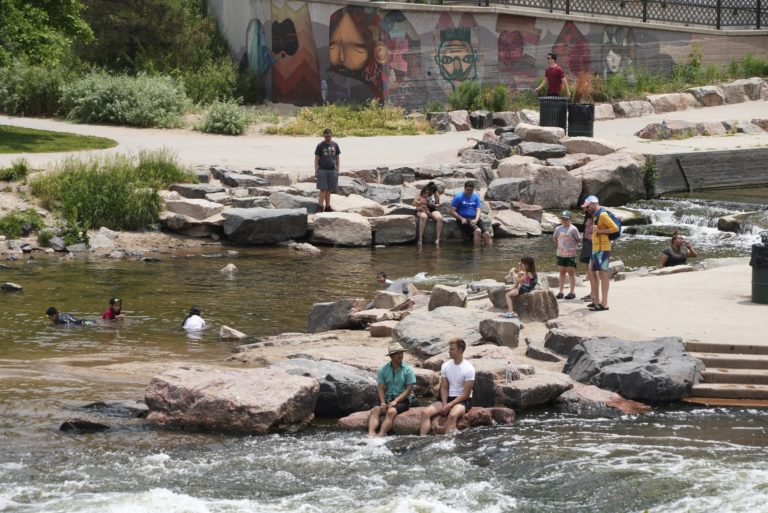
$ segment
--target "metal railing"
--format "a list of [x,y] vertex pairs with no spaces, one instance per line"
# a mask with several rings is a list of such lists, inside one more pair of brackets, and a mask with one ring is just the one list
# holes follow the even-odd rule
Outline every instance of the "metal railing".
[[465,3],[487,6],[494,5],[507,5],[546,10],[551,13],[599,15],[625,18],[646,23],[665,22],[687,25],[721,28],[752,29],[761,29],[768,18],[768,0],[481,0],[474,2],[465,2],[453,0],[426,0],[426,3],[452,4]]

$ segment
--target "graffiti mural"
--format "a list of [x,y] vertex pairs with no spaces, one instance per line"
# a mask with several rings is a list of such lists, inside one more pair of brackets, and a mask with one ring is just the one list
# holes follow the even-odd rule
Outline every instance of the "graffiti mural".
[[299,105],[321,104],[320,73],[308,5],[303,3],[292,9],[289,2],[281,3],[272,3],[271,44],[272,76],[272,101],[293,103]]
[[439,19],[437,26],[439,43],[435,45],[436,49],[434,58],[439,74],[451,90],[456,90],[463,82],[468,81],[478,80],[479,49],[476,41],[473,43],[473,29],[477,26],[472,15],[462,15],[459,26],[454,26],[450,15],[444,13]]
[[266,75],[271,67],[271,58],[263,23],[257,19],[253,19],[250,23],[247,32],[246,41],[246,51],[247,67],[254,73],[260,76]]
[[584,35],[572,21],[566,21],[550,51],[558,55],[558,62],[565,72],[573,77],[582,72],[590,73],[592,58],[589,43]]
[[624,27],[608,25],[603,28],[601,43],[602,68],[598,71],[605,77],[609,75],[620,72],[632,72],[632,67],[636,59],[637,48],[633,29],[630,27]]
[[497,17],[496,30],[498,34],[497,46],[498,68],[501,82],[507,84],[510,89],[529,88],[536,82],[539,72],[535,65],[535,59],[533,52],[539,43],[541,31],[535,27],[535,19],[527,17],[502,14]]
[[382,33],[382,41],[386,44],[387,58],[385,70],[384,98],[398,105],[413,108],[419,106],[419,101],[415,83],[412,77],[418,79],[422,76],[421,65],[420,42],[419,34],[401,11],[391,11],[385,15],[381,23]]

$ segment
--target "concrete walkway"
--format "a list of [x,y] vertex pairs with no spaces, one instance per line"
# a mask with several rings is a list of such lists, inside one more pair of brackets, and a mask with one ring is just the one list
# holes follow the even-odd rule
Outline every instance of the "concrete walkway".
[[[75,124],[59,120],[0,116],[0,124],[106,137],[116,140],[119,144],[116,148],[78,154],[121,152],[134,153],[142,149],[153,149],[167,148],[175,152],[183,163],[194,166],[223,165],[238,167],[270,166],[299,175],[311,173],[314,148],[319,139],[315,137],[294,137],[253,134],[236,137],[205,134],[189,130],[141,129],[123,127]],[[595,122],[595,136],[621,144],[636,152],[654,154],[724,149],[753,148],[768,145],[768,133],[757,135],[738,135],[714,137],[697,137],[683,140],[645,141],[633,135],[647,124],[664,120],[705,121],[749,120],[768,117],[768,101],[754,101],[745,103],[625,119],[599,121]],[[342,151],[342,169],[408,165],[433,165],[457,161],[457,150],[465,144],[468,137],[481,138],[482,130],[434,135],[410,136],[351,137],[337,138]],[[0,155],[0,166],[5,166],[21,156],[27,159],[34,168],[45,168],[73,153]]]

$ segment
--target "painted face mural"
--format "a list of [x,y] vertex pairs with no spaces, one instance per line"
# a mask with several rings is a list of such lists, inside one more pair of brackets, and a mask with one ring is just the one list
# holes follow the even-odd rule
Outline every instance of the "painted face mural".
[[530,52],[534,52],[539,43],[541,31],[535,27],[535,19],[521,16],[502,14],[497,16],[496,29],[499,35],[497,43],[498,57],[498,69],[502,76],[502,82],[506,84],[512,89],[530,87],[538,78],[540,71],[536,66],[534,57]]
[[558,55],[558,63],[569,73],[573,75],[583,72],[589,72],[591,68],[591,54],[588,41],[576,25],[572,21],[567,21],[564,25],[552,48],[552,52]]
[[383,97],[407,108],[413,108],[420,105],[415,95],[415,88],[413,79],[421,79],[420,37],[412,25],[401,11],[389,11],[381,23],[382,40],[386,46],[387,52],[384,91]]
[[471,30],[465,26],[455,28],[448,28],[440,31],[440,44],[435,59],[441,75],[455,89],[462,81],[473,80],[477,78],[477,69],[478,55],[471,43]]
[[383,69],[382,65],[387,61],[387,47],[380,40],[379,17],[375,9],[355,6],[348,6],[333,13],[330,19],[329,28],[329,67],[332,72],[364,82],[369,87],[376,98],[381,98],[384,84]]
[[637,52],[637,47],[633,29],[628,27],[609,26],[605,26],[603,32],[602,39],[603,75],[606,76],[620,72],[629,71],[632,67],[636,60]]
[[520,61],[523,56],[523,52],[524,42],[522,34],[518,31],[511,32],[503,31],[499,34],[498,43],[498,56],[499,66],[507,70],[511,70]]
[[247,30],[247,41],[246,43],[248,68],[257,75],[262,76],[268,72],[272,62],[267,44],[266,36],[263,24],[260,20],[255,19],[251,21]]
[[271,45],[272,73],[272,101],[293,103],[299,105],[310,105],[322,103],[320,74],[309,11],[306,3],[297,9],[292,8],[286,3],[274,2],[272,6]]

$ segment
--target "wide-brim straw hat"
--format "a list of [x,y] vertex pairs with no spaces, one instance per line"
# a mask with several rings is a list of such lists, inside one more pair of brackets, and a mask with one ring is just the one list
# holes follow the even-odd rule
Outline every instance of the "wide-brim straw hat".
[[399,343],[397,342],[393,342],[389,344],[388,349],[387,356],[388,356],[394,353],[400,352],[404,352],[407,350]]

